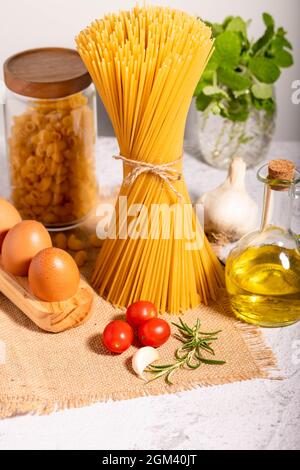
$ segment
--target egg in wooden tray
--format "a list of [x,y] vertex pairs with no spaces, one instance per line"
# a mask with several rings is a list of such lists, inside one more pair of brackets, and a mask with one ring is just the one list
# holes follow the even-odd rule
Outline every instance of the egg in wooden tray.
[[[53,247],[51,237],[43,225],[35,221],[21,221],[16,210],[6,200],[0,200],[0,233],[2,233],[2,241],[0,261],[0,291],[19,308],[28,317],[38,326],[45,331],[56,333],[78,326],[90,318],[94,292],[84,279],[80,277],[79,270],[74,260],[66,251]],[[10,220],[9,224],[3,222]]]

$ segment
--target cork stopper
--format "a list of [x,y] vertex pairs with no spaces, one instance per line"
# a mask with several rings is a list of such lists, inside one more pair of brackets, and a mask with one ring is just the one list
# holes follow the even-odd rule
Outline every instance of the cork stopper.
[[[290,181],[291,182],[293,181],[295,173],[295,165],[292,161],[281,159],[276,160],[269,161],[268,170],[268,178],[271,180],[282,180],[286,182]],[[283,190],[287,189],[286,183],[281,185],[272,186],[272,189],[279,190]]]

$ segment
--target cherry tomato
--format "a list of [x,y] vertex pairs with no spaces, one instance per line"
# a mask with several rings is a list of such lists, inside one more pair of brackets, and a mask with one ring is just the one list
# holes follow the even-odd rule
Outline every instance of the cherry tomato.
[[127,310],[126,315],[126,320],[132,327],[136,328],[138,327],[147,321],[158,316],[158,313],[156,307],[153,303],[146,301],[138,301],[130,306]]
[[108,324],[105,329],[103,333],[103,342],[107,349],[112,352],[117,353],[122,353],[128,349],[132,345],[134,337],[133,329],[129,324],[125,322],[120,320],[116,320]]
[[162,345],[169,339],[171,332],[170,326],[165,320],[157,318],[153,318],[144,323],[139,327],[138,331],[138,335],[139,339],[143,346],[150,346],[156,348]]

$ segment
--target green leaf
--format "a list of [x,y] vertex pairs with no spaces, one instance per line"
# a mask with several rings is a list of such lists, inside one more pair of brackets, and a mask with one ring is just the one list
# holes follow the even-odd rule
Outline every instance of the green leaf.
[[268,13],[263,13],[263,19],[265,24],[267,28],[274,28],[275,26],[275,22],[272,16]]
[[248,100],[244,97],[240,97],[239,99],[233,100],[230,101],[229,106],[227,110],[227,118],[235,122],[238,121],[242,122],[246,121],[249,115],[249,107]]
[[215,72],[219,65],[219,57],[217,57],[216,52],[215,50],[211,57],[206,67],[205,72]]
[[212,30],[212,34],[214,38],[215,38],[224,32],[223,26],[220,24],[216,23],[212,23],[210,26]]
[[261,52],[266,48],[272,39],[274,35],[274,28],[272,27],[268,27],[264,34],[264,35],[255,42],[252,47],[253,54],[255,55]]
[[204,88],[210,84],[210,82],[203,79],[203,75],[200,81],[199,81],[195,90],[194,95],[195,97],[201,94]]
[[284,37],[285,36],[287,35],[287,31],[285,31],[283,27],[279,27],[277,31],[277,35],[280,36]]
[[206,68],[202,75],[201,81],[203,81],[205,83],[209,84],[213,82],[214,74],[215,74],[215,70],[211,69],[208,67],[206,67]]
[[243,37],[247,39],[247,23],[240,17],[238,16],[231,19],[231,20],[226,27],[226,31],[229,31],[242,33]]
[[255,98],[262,99],[268,99],[273,97],[273,89],[272,85],[264,84],[265,83],[261,83],[257,84],[254,84],[251,89],[252,92]]
[[261,37],[253,44],[252,49],[254,55],[258,55],[256,54],[261,53],[264,51],[271,41],[275,33],[275,23],[273,18],[270,14],[266,13],[263,14],[263,19],[265,24],[267,28],[265,32],[262,37]]
[[272,85],[264,84],[265,83],[261,83],[257,84],[254,84],[251,89],[252,92],[255,98],[261,99],[265,100],[273,97],[273,89]]
[[240,64],[245,66],[248,67],[248,65],[250,58],[249,50],[245,50],[247,51],[243,51],[240,59]]
[[278,67],[287,68],[293,65],[294,61],[293,60],[293,56],[287,51],[283,49],[277,49],[272,59],[273,63],[277,65]]
[[263,57],[255,57],[250,60],[249,67],[254,76],[261,82],[271,84],[277,81],[280,75],[280,70],[276,64],[270,59]]
[[223,26],[224,30],[228,27],[227,26],[231,21],[234,17],[233,15],[230,15],[226,17],[225,18],[223,22]]
[[215,60],[219,63],[217,64],[222,64],[222,67],[227,67],[232,68],[236,67],[239,63],[241,51],[241,41],[238,33],[230,31],[225,31],[216,38],[215,43],[215,54],[214,52]]
[[212,101],[212,98],[208,96],[207,96],[202,93],[203,94],[198,95],[196,101],[196,107],[198,111],[205,111]]
[[229,69],[219,68],[218,71],[218,78],[221,83],[226,86],[230,89],[236,91],[241,91],[250,88],[252,82],[249,78],[244,76],[239,73]]
[[253,99],[253,104],[255,108],[261,111],[262,110],[266,111],[268,114],[273,115],[276,110],[276,105],[275,101],[271,98],[265,100],[261,100],[256,98]]
[[291,50],[293,49],[293,48],[292,44],[284,37],[282,36],[275,36],[271,44],[271,48],[275,50],[276,49],[280,49],[287,48]]
[[204,95],[208,96],[212,96],[217,99],[224,98],[229,98],[228,94],[221,88],[217,86],[207,86],[203,88],[203,91]]
[[268,114],[272,114],[275,113],[276,109],[276,102],[272,99],[266,100],[266,103],[264,104],[264,108]]

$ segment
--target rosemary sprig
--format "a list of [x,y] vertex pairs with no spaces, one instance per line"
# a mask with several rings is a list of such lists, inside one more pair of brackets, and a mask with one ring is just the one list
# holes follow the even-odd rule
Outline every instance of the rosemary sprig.
[[218,340],[218,334],[222,332],[219,331],[208,333],[201,331],[201,323],[199,318],[193,328],[190,327],[179,317],[179,324],[171,323],[178,328],[178,332],[173,336],[183,343],[183,345],[175,351],[175,356],[176,361],[172,364],[160,365],[151,364],[145,371],[153,375],[153,378],[147,382],[151,382],[159,378],[164,376],[167,384],[172,385],[173,383],[171,379],[175,372],[185,367],[193,370],[198,369],[202,364],[211,365],[223,365],[227,362],[208,358],[203,356],[204,353],[215,357],[214,351],[211,345],[213,342]]

